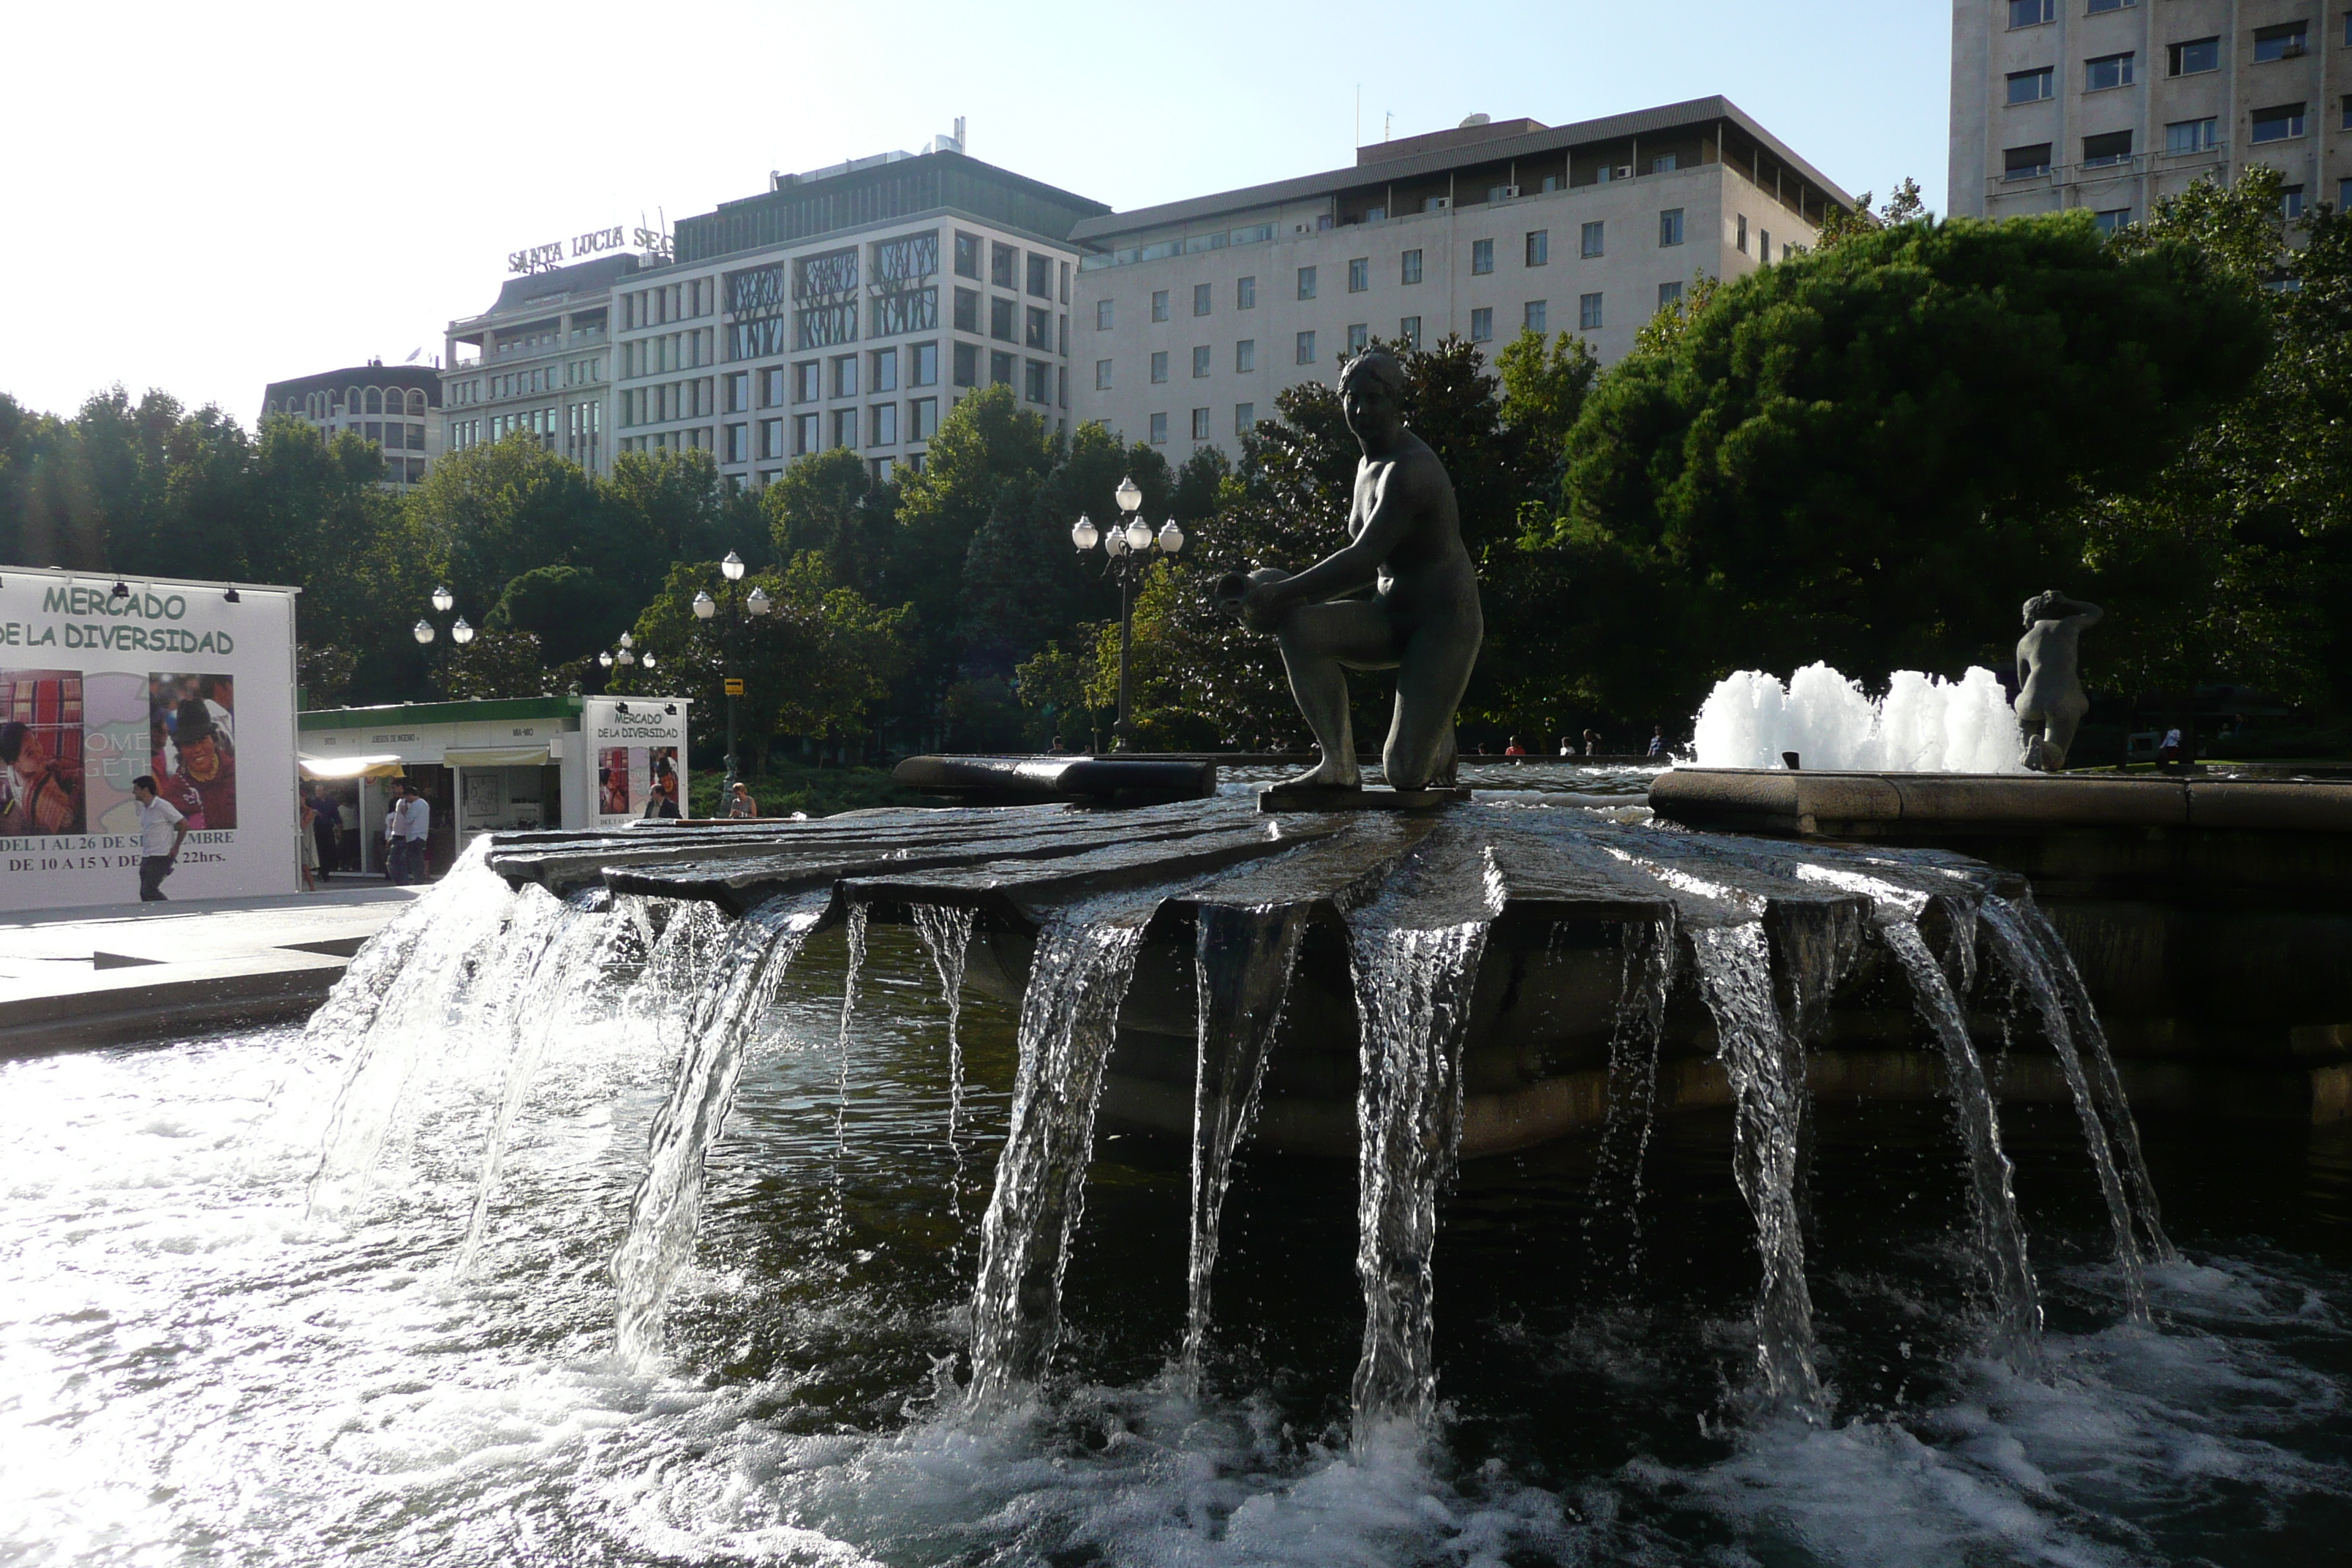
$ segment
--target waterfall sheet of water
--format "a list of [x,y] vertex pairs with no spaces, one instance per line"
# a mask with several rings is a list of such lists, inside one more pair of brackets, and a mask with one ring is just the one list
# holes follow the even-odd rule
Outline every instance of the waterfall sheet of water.
[[488,1216],[512,1131],[550,1043],[562,1033],[583,1025],[596,1007],[596,980],[609,969],[618,950],[639,940],[633,910],[593,910],[587,894],[566,903],[566,924],[539,950],[539,957],[521,988],[523,1003],[514,1010],[511,1046],[501,1091],[485,1141],[468,1225],[453,1269],[461,1279],[472,1273],[487,1237]]
[[1059,1333],[1062,1289],[1071,1237],[1081,1216],[1098,1101],[1118,1015],[1148,922],[1167,892],[1161,889],[1140,895],[1114,895],[1056,910],[1039,931],[1018,1026],[1019,1058],[1007,1137],[998,1161],[995,1185],[982,1222],[979,1269],[971,1307],[971,1373],[966,1409],[978,1414],[1000,1408],[1045,1373]]
[[837,1060],[831,1206],[826,1227],[829,1240],[836,1249],[845,1246],[849,1228],[845,1184],[848,1152],[846,1131],[851,1033],[857,1004],[859,982],[866,955],[869,910],[863,903],[851,906],[845,921],[847,958],[842,1006],[836,1041]]
[[510,1005],[540,957],[536,944],[552,937],[561,905],[541,889],[518,894],[485,867],[486,837],[468,849],[445,879],[414,903],[354,962],[304,1031],[307,1050],[344,1062],[343,1074],[308,1192],[310,1214],[338,1213],[365,1192],[415,1074],[430,1058],[436,1065],[486,1037],[484,1015]]
[[613,1260],[617,1352],[626,1364],[642,1365],[660,1353],[666,1304],[671,1287],[691,1253],[701,1210],[706,1157],[721,1134],[740,1079],[747,1037],[773,998],[789,964],[822,918],[832,898],[829,890],[776,897],[733,922],[686,1017],[684,1048],[672,1091],[649,1131],[647,1168],[632,1198],[627,1231]]
[[975,913],[968,908],[920,904],[913,909],[913,922],[938,976],[947,1014],[947,1040],[950,1067],[950,1100],[947,1141],[951,1162],[949,1186],[950,1228],[956,1239],[950,1246],[947,1264],[951,1276],[961,1278],[962,1251],[962,1205],[965,1172],[961,1131],[965,1079],[961,1026],[961,994]]
[[[2073,972],[2071,957],[2030,896],[2018,901],[1989,896],[1979,912],[1979,921],[2003,970],[2030,996],[2046,1040],[2065,1077],[2106,1207],[2129,1315],[2137,1321],[2148,1321],[2147,1263],[2177,1260],[2160,1224],[2151,1183],[2139,1152],[2137,1127],[2095,1013],[2076,974],[2072,974],[2072,995],[2056,966]],[[2087,1046],[2099,1068],[2095,1082],[2084,1059]],[[2076,1019],[2083,1020],[2083,1038],[2077,1041]]]
[[1212,1280],[1219,1246],[1222,1209],[1232,1178],[1235,1152],[1255,1120],[1260,1101],[1264,1071],[1283,1016],[1310,904],[1296,903],[1245,906],[1203,905],[1198,910],[1195,963],[1197,1026],[1187,1320],[1179,1364],[1182,1387],[1197,1393],[1212,1307]]
[[1801,1061],[1787,1041],[1774,994],[1768,940],[1760,921],[1689,929],[1694,973],[1717,1033],[1717,1050],[1734,1097],[1734,1177],[1754,1220],[1762,1275],[1755,1320],[1757,1363],[1765,1400],[1816,1417],[1827,1415],[1827,1403],[1815,1365],[1815,1340],[1796,1184],[1805,1092]]
[[1603,1246],[1596,1222],[1620,1221],[1624,1240],[1623,1270],[1612,1272],[1608,1287],[1621,1289],[1640,1276],[1643,1236],[1640,1210],[1646,1158],[1654,1126],[1655,1091],[1668,994],[1676,967],[1676,922],[1671,915],[1660,921],[1626,921],[1621,928],[1622,957],[1619,996],[1610,1040],[1606,1083],[1607,1104],[1594,1173],[1588,1189],[1590,1206],[1584,1226],[1596,1263]]

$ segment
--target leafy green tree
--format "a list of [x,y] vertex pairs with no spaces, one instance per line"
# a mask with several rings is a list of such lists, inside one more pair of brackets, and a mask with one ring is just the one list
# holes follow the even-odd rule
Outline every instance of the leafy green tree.
[[836,447],[794,460],[765,491],[765,510],[774,560],[788,563],[806,551],[820,553],[837,584],[871,596],[884,595],[895,533],[891,489],[875,482],[864,459],[853,448]]
[[1515,649],[1520,668],[1561,670],[1620,720],[1686,712],[1716,678],[1741,665],[1782,669],[1822,658],[1866,678],[1900,666],[1950,672],[2006,647],[2023,595],[2082,563],[2083,531],[2067,523],[2087,497],[2141,488],[2257,370],[2269,348],[2255,293],[2187,242],[2156,243],[2134,254],[2106,246],[2086,213],[1988,223],[1916,221],[1876,229],[1723,285],[1665,352],[1634,353],[1601,378],[1571,434],[1563,515],[1530,533],[1534,555],[1555,550],[1547,637]]
[[[428,552],[457,597],[459,610],[479,622],[514,578],[541,565],[580,563],[582,540],[601,542],[603,500],[593,480],[575,464],[545,448],[536,436],[521,431],[501,441],[479,445],[441,457],[409,501]],[[664,560],[661,544],[652,542],[644,554]]]
[[559,564],[534,568],[511,579],[482,622],[485,631],[528,633],[536,637],[547,658],[562,664],[595,653],[632,623],[635,608],[624,588],[602,579],[593,569]]
[[717,557],[727,552],[722,539],[727,510],[713,453],[703,449],[666,448],[651,452],[624,452],[614,458],[610,478],[595,487],[603,504],[584,515],[588,527],[568,554],[545,558],[587,565],[632,602],[641,602],[658,589],[670,562]]
[[436,645],[443,650],[435,658],[435,686],[436,696],[446,700],[537,697],[553,689],[541,656],[540,639],[530,632],[479,629],[470,643]]

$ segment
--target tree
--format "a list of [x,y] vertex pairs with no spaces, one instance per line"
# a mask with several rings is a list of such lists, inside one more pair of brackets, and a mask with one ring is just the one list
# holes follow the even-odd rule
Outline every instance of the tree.
[[871,595],[882,593],[895,531],[890,489],[874,482],[864,459],[849,447],[835,447],[795,460],[765,491],[765,510],[774,560],[787,563],[805,551],[821,553],[835,584]]
[[2252,290],[2191,245],[2172,240],[2131,253],[2106,246],[2086,213],[2001,222],[1914,222],[1876,229],[1722,285],[1666,350],[1633,354],[1601,378],[1572,431],[1562,514],[1528,541],[1552,574],[1545,639],[1517,649],[1521,666],[1567,670],[1618,720],[1688,711],[1716,678],[1740,666],[1784,669],[1822,658],[1868,679],[1899,666],[1952,672],[2006,646],[2022,595],[2083,561],[2083,531],[2068,523],[2087,497],[2142,487],[2256,371],[2268,350],[2263,309]]
[[680,560],[714,558],[727,552],[721,539],[727,510],[713,453],[704,449],[666,448],[651,452],[624,452],[614,458],[610,478],[594,487],[604,505],[586,513],[587,528],[567,554],[545,557],[591,567],[632,604],[640,603],[658,589],[669,563]]
[[436,659],[435,684],[438,697],[446,700],[535,697],[549,693],[552,687],[541,657],[540,639],[530,632],[481,629],[467,645],[448,644]]
[[[593,557],[583,542],[601,544],[603,500],[594,482],[576,465],[545,448],[535,435],[521,431],[496,443],[486,443],[441,457],[408,500],[427,552],[457,597],[459,611],[479,620],[498,602],[511,579],[541,565],[584,563]],[[644,552],[656,560],[669,560],[657,541]]]
[[635,607],[620,586],[604,581],[589,568],[558,564],[534,568],[511,578],[483,621],[484,631],[528,633],[535,637],[546,658],[561,664],[594,653],[632,623]]

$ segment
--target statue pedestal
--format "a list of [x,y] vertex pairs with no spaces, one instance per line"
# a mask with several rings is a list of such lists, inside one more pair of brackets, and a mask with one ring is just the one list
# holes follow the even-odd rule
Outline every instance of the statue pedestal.
[[1260,813],[1378,811],[1422,812],[1471,800],[1473,792],[1467,787],[1451,786],[1410,790],[1373,787],[1278,786],[1263,787],[1258,797]]

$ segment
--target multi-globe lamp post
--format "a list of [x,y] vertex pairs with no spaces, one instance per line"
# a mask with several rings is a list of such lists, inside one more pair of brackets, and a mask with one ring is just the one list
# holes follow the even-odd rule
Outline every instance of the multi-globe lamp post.
[[[727,585],[729,619],[719,630],[727,713],[726,771],[721,788],[721,802],[730,800],[739,773],[737,739],[737,701],[742,690],[742,681],[734,675],[734,638],[745,615],[760,618],[770,613],[771,602],[763,588],[757,585],[738,604],[739,586],[747,567],[738,554],[730,551],[720,564]],[[714,620],[719,605],[708,592],[698,591],[692,604],[694,616],[706,623]]]
[[625,631],[618,637],[614,649],[600,651],[596,659],[602,668],[609,672],[618,666],[625,677],[631,668],[639,666],[649,674],[657,668],[656,657],[650,650],[641,655],[635,651],[635,640],[632,634]]
[[1153,559],[1175,556],[1182,548],[1186,538],[1175,520],[1170,518],[1157,532],[1139,514],[1144,497],[1131,477],[1123,479],[1114,493],[1124,520],[1100,531],[1083,513],[1071,529],[1071,540],[1082,557],[1099,542],[1108,559],[1104,572],[1119,584],[1121,607],[1117,717],[1114,728],[1117,749],[1126,750],[1132,739],[1129,669],[1134,589]]
[[[454,605],[454,594],[444,584],[436,586],[430,596],[431,607],[436,614],[446,615]],[[449,629],[452,642],[461,647],[470,643],[476,636],[476,629],[460,615]],[[412,628],[412,635],[420,646],[432,644],[436,637],[437,630],[429,619],[420,616]]]

